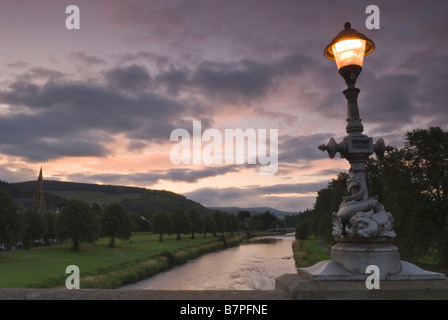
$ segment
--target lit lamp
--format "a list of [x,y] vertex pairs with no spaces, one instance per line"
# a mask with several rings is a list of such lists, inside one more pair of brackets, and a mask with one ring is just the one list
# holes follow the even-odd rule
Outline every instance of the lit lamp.
[[348,86],[354,85],[358,76],[362,70],[362,66],[364,57],[372,53],[375,48],[375,44],[367,37],[356,30],[351,28],[351,25],[348,21],[344,26],[344,30],[339,33],[330,43],[325,49],[324,54],[329,60],[335,60],[340,74],[344,77]]

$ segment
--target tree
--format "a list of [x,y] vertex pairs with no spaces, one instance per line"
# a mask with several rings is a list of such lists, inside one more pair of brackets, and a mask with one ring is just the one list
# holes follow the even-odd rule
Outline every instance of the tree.
[[102,210],[101,206],[97,203],[93,203],[91,207],[92,207],[92,208],[95,212],[97,215],[101,215],[102,211]]
[[259,215],[259,218],[260,220],[263,224],[264,230],[268,229],[271,224],[275,221],[276,222],[278,221],[277,217],[276,217],[268,211],[267,211],[264,213]]
[[147,213],[141,212],[137,213],[132,213],[131,216],[133,223],[133,231],[140,232],[146,232],[146,233],[150,231],[149,222],[151,219],[151,215]]
[[240,231],[240,222],[236,215],[232,214],[226,214],[228,230],[232,236],[234,232],[236,232]]
[[245,220],[250,219],[251,215],[249,211],[246,211],[242,210],[244,211],[239,211],[237,214],[238,219],[241,221],[247,221]]
[[57,235],[60,240],[69,240],[73,241],[72,250],[79,251],[79,242],[93,242],[98,238],[99,230],[99,221],[96,215],[88,203],[82,200],[75,200],[73,199],[68,201],[62,210],[57,220]]
[[390,152],[381,160],[371,160],[368,164],[368,168],[372,174],[373,190],[378,193],[380,200],[387,210],[391,212],[394,218],[395,230],[397,234],[396,242],[402,256],[408,259],[416,259],[423,256],[434,256],[442,265],[448,265],[448,133],[439,127],[431,127],[427,129],[417,129],[407,133],[404,148]]
[[46,231],[46,222],[43,216],[36,211],[31,209],[27,209],[23,214],[24,229],[22,236],[23,248],[28,249],[30,248],[30,243],[35,240],[41,239]]
[[295,238],[300,240],[304,240],[308,239],[309,235],[311,235],[311,230],[310,226],[311,226],[312,211],[306,210],[298,215],[297,223],[295,233]]
[[249,226],[249,222],[251,217],[251,213],[248,211],[246,211],[242,210],[244,211],[239,211],[237,214],[238,220],[239,220],[241,225],[243,229],[247,229]]
[[56,214],[49,212],[47,212],[43,214],[45,221],[46,225],[45,232],[43,235],[43,238],[46,246],[51,244],[49,240],[51,239],[55,239],[56,237],[55,229],[56,219]]
[[337,212],[344,196],[348,196],[347,185],[347,173],[339,173],[336,178],[331,180],[326,188],[318,190],[313,212],[313,217],[311,223],[315,228],[313,233],[317,236],[322,237],[327,244],[335,243],[332,234],[332,216],[333,212]]
[[102,235],[110,237],[109,247],[115,247],[115,238],[123,240],[129,240],[132,234],[132,227],[130,215],[122,205],[118,203],[111,203],[105,207],[101,217]]
[[215,220],[209,215],[203,215],[202,218],[204,225],[204,237],[206,237],[206,233],[210,233],[214,235],[212,236],[216,236],[217,228]]
[[224,213],[217,210],[214,210],[211,214],[212,218],[215,220],[216,226],[216,231],[219,232],[223,233],[226,232],[227,226],[227,221],[225,217]]
[[249,229],[254,230],[263,230],[264,228],[265,227],[263,222],[261,221],[259,213],[254,215],[253,214],[249,222]]
[[191,239],[193,239],[195,238],[194,234],[195,232],[199,233],[203,233],[204,229],[204,223],[201,216],[196,209],[192,208],[187,211],[187,214],[190,220],[192,225],[191,234]]
[[174,229],[173,221],[172,220],[170,216],[165,212],[161,211],[156,214],[151,220],[150,224],[152,229],[154,233],[159,233],[159,241],[162,242],[163,240],[162,238],[164,234],[169,234],[173,233]]
[[22,235],[23,229],[23,223],[21,215],[17,212],[17,208],[13,201],[12,197],[5,191],[1,189],[0,194],[0,243],[4,243],[8,247],[15,245],[20,239]]
[[192,225],[190,220],[188,216],[185,211],[179,208],[177,208],[172,212],[171,216],[174,226],[174,231],[177,235],[176,240],[181,240],[181,236],[180,235],[181,233],[185,234],[190,233],[192,229]]

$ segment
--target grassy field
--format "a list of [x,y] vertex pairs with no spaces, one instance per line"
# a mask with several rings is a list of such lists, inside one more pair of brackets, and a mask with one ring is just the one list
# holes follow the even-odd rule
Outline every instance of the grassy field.
[[[65,279],[70,275],[65,273],[67,265],[75,265],[79,267],[81,278],[81,287],[97,287],[110,288],[119,286],[129,282],[139,280],[135,277],[144,277],[168,268],[171,261],[180,262],[206,252],[216,250],[223,246],[223,242],[218,242],[218,238],[209,235],[205,238],[201,236],[192,239],[188,236],[184,236],[181,241],[175,240],[175,235],[165,236],[163,242],[158,242],[158,235],[146,234],[139,234],[132,237],[132,241],[116,241],[117,248],[108,248],[108,238],[99,239],[95,244],[82,244],[80,252],[70,251],[71,244],[59,244],[48,247],[36,247],[29,250],[18,250],[0,253],[0,288],[48,287],[65,286]],[[121,279],[114,281],[109,281],[114,275]],[[239,243],[240,238],[232,237]]]

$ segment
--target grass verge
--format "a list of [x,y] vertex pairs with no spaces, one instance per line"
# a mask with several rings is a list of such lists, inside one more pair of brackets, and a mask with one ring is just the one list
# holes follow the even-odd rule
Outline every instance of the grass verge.
[[324,260],[329,260],[330,256],[328,253],[324,252],[317,242],[317,240],[313,238],[310,238],[306,240],[295,240],[292,245],[293,252],[293,256],[295,261],[296,267],[300,268],[312,266],[318,262]]
[[108,248],[108,238],[99,239],[96,244],[89,244],[82,246],[80,251],[76,252],[70,250],[70,244],[56,245],[49,247],[38,247],[31,250],[18,250],[1,254],[0,259],[1,272],[0,277],[0,288],[23,288],[27,287],[44,288],[65,287],[65,281],[69,275],[64,272],[68,265],[77,265],[80,270],[80,288],[114,288],[146,278],[168,269],[173,266],[182,264],[203,254],[237,245],[241,242],[243,236],[226,236],[224,241],[219,241],[219,237],[207,237],[197,236],[195,240],[185,236],[181,241],[175,240],[175,235],[165,236],[163,242],[158,242],[158,235],[144,234],[142,235],[133,235],[132,241],[117,242],[117,248]]

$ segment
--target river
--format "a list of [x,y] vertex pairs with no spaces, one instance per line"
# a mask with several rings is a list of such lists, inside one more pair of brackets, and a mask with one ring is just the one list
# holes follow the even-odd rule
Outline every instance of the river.
[[267,243],[250,243],[204,255],[183,265],[141,281],[121,287],[121,289],[167,290],[275,290],[275,278],[283,274],[297,272],[292,254],[292,243],[294,239],[294,234],[264,237],[274,240]]

